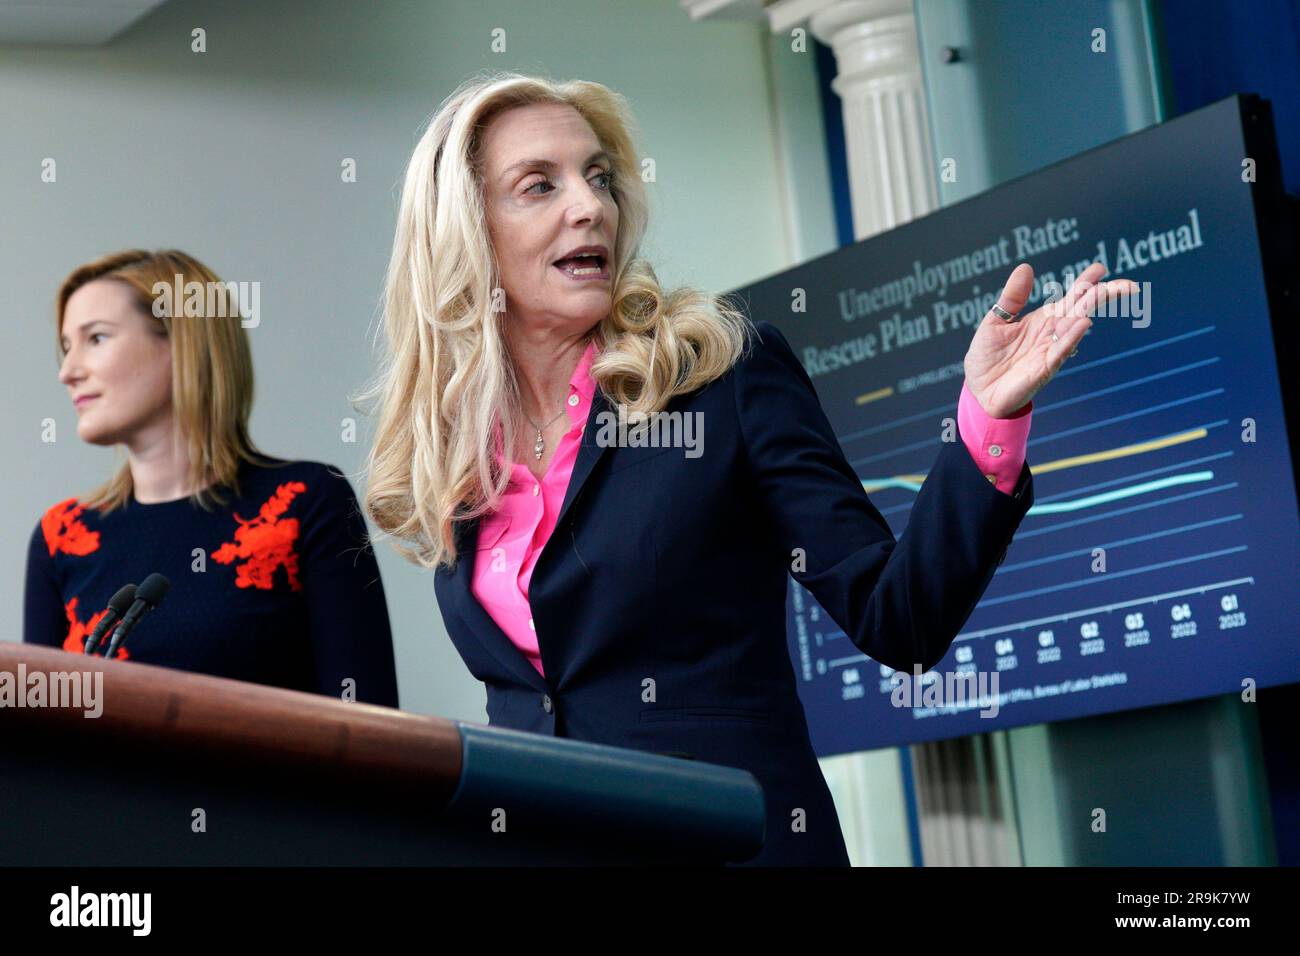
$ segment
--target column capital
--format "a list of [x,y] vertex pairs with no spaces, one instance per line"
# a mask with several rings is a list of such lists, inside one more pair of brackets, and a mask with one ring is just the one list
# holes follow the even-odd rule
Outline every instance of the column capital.
[[913,20],[913,0],[778,0],[763,8],[773,33],[785,33],[795,26],[807,22],[815,36],[824,43],[830,45],[833,34],[844,27],[877,21],[883,18],[901,15]]

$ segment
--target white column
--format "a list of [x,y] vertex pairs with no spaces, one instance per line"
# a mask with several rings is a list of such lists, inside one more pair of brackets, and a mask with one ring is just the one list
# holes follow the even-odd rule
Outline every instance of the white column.
[[841,97],[855,237],[860,240],[902,224],[938,208],[938,193],[912,0],[782,0],[765,8],[772,31],[784,34],[805,23],[815,38],[833,48],[838,70],[831,87]]

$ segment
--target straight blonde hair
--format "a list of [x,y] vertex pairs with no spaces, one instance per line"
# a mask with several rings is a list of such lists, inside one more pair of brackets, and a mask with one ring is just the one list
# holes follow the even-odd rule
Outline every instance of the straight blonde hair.
[[364,505],[369,517],[403,557],[426,568],[455,564],[454,521],[478,517],[498,508],[511,472],[498,466],[491,437],[500,426],[503,448],[514,448],[519,393],[504,334],[505,313],[494,310],[493,291],[502,285],[487,226],[481,136],[492,119],[508,109],[538,103],[570,104],[587,121],[612,164],[611,190],[619,210],[611,313],[595,327],[596,355],[590,371],[599,389],[629,414],[662,411],[673,397],[694,391],[727,372],[743,353],[753,329],[746,316],[724,297],[687,288],[663,291],[651,265],[637,256],[648,222],[648,202],[633,138],[634,124],[626,98],[599,83],[576,80],[561,82],[510,72],[489,71],[468,77],[433,114],[408,163],[384,293],[383,316],[387,347],[377,376],[354,401],[377,407],[376,435],[367,460]]
[[[180,309],[167,296],[155,316],[156,284],[174,287],[178,275],[182,286],[192,281],[204,284],[221,282],[214,273],[197,259],[175,249],[153,252],[137,249],[107,255],[72,271],[59,287],[56,302],[56,357],[63,362],[62,331],[67,302],[78,289],[94,280],[109,279],[125,284],[132,292],[136,307],[156,331],[170,339],[172,366],[172,397],[175,421],[187,447],[192,501],[206,510],[226,502],[219,488],[226,485],[239,494],[237,475],[243,460],[266,467],[274,464],[252,444],[247,427],[254,395],[253,364],[248,339],[237,305],[227,286],[220,286],[224,299],[216,304],[208,294],[189,301]],[[80,500],[84,505],[108,513],[128,503],[134,489],[129,463],[123,462],[112,477]],[[206,314],[211,301],[217,314]]]

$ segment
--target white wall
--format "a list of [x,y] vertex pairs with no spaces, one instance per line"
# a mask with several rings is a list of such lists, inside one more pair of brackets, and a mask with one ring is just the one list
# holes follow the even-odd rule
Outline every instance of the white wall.
[[[81,444],[54,358],[53,299],[58,283],[72,268],[102,254],[129,247],[180,247],[211,265],[223,279],[261,282],[261,324],[251,333],[257,376],[253,439],[272,455],[328,461],[352,472],[361,467],[364,445],[342,443],[339,420],[353,413],[345,399],[371,372],[370,348],[402,171],[421,126],[441,99],[467,74],[487,66],[598,80],[628,95],[643,132],[642,149],[657,160],[658,182],[651,187],[654,219],[645,249],[665,282],[729,289],[790,266],[762,27],[745,23],[692,23],[674,0],[562,0],[470,3],[327,0],[171,0],[101,48],[0,48],[0,282],[7,309],[0,336],[6,414],[0,417],[0,444],[8,450],[0,520],[0,575],[9,612],[0,639],[20,640],[25,542],[44,508],[65,497],[86,491],[112,470],[114,452]],[[484,696],[446,637],[434,598],[431,574],[377,548],[394,630],[402,705],[405,709],[482,722]],[[39,424],[47,416],[57,421],[58,441],[42,443]],[[359,182],[341,183],[342,158],[356,158]],[[508,53],[490,52],[491,29],[505,28]],[[190,52],[190,30],[206,29],[207,53]],[[40,181],[45,157],[57,160],[57,183]],[[821,143],[808,143],[813,164],[824,162]]]

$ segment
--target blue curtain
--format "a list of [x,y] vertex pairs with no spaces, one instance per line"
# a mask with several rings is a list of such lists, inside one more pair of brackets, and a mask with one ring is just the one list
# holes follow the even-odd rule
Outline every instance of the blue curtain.
[[1300,0],[1162,0],[1158,5],[1157,35],[1164,45],[1163,56],[1173,115],[1195,109],[1235,93],[1257,93],[1271,102],[1283,169],[1283,184],[1290,194],[1300,193]]

